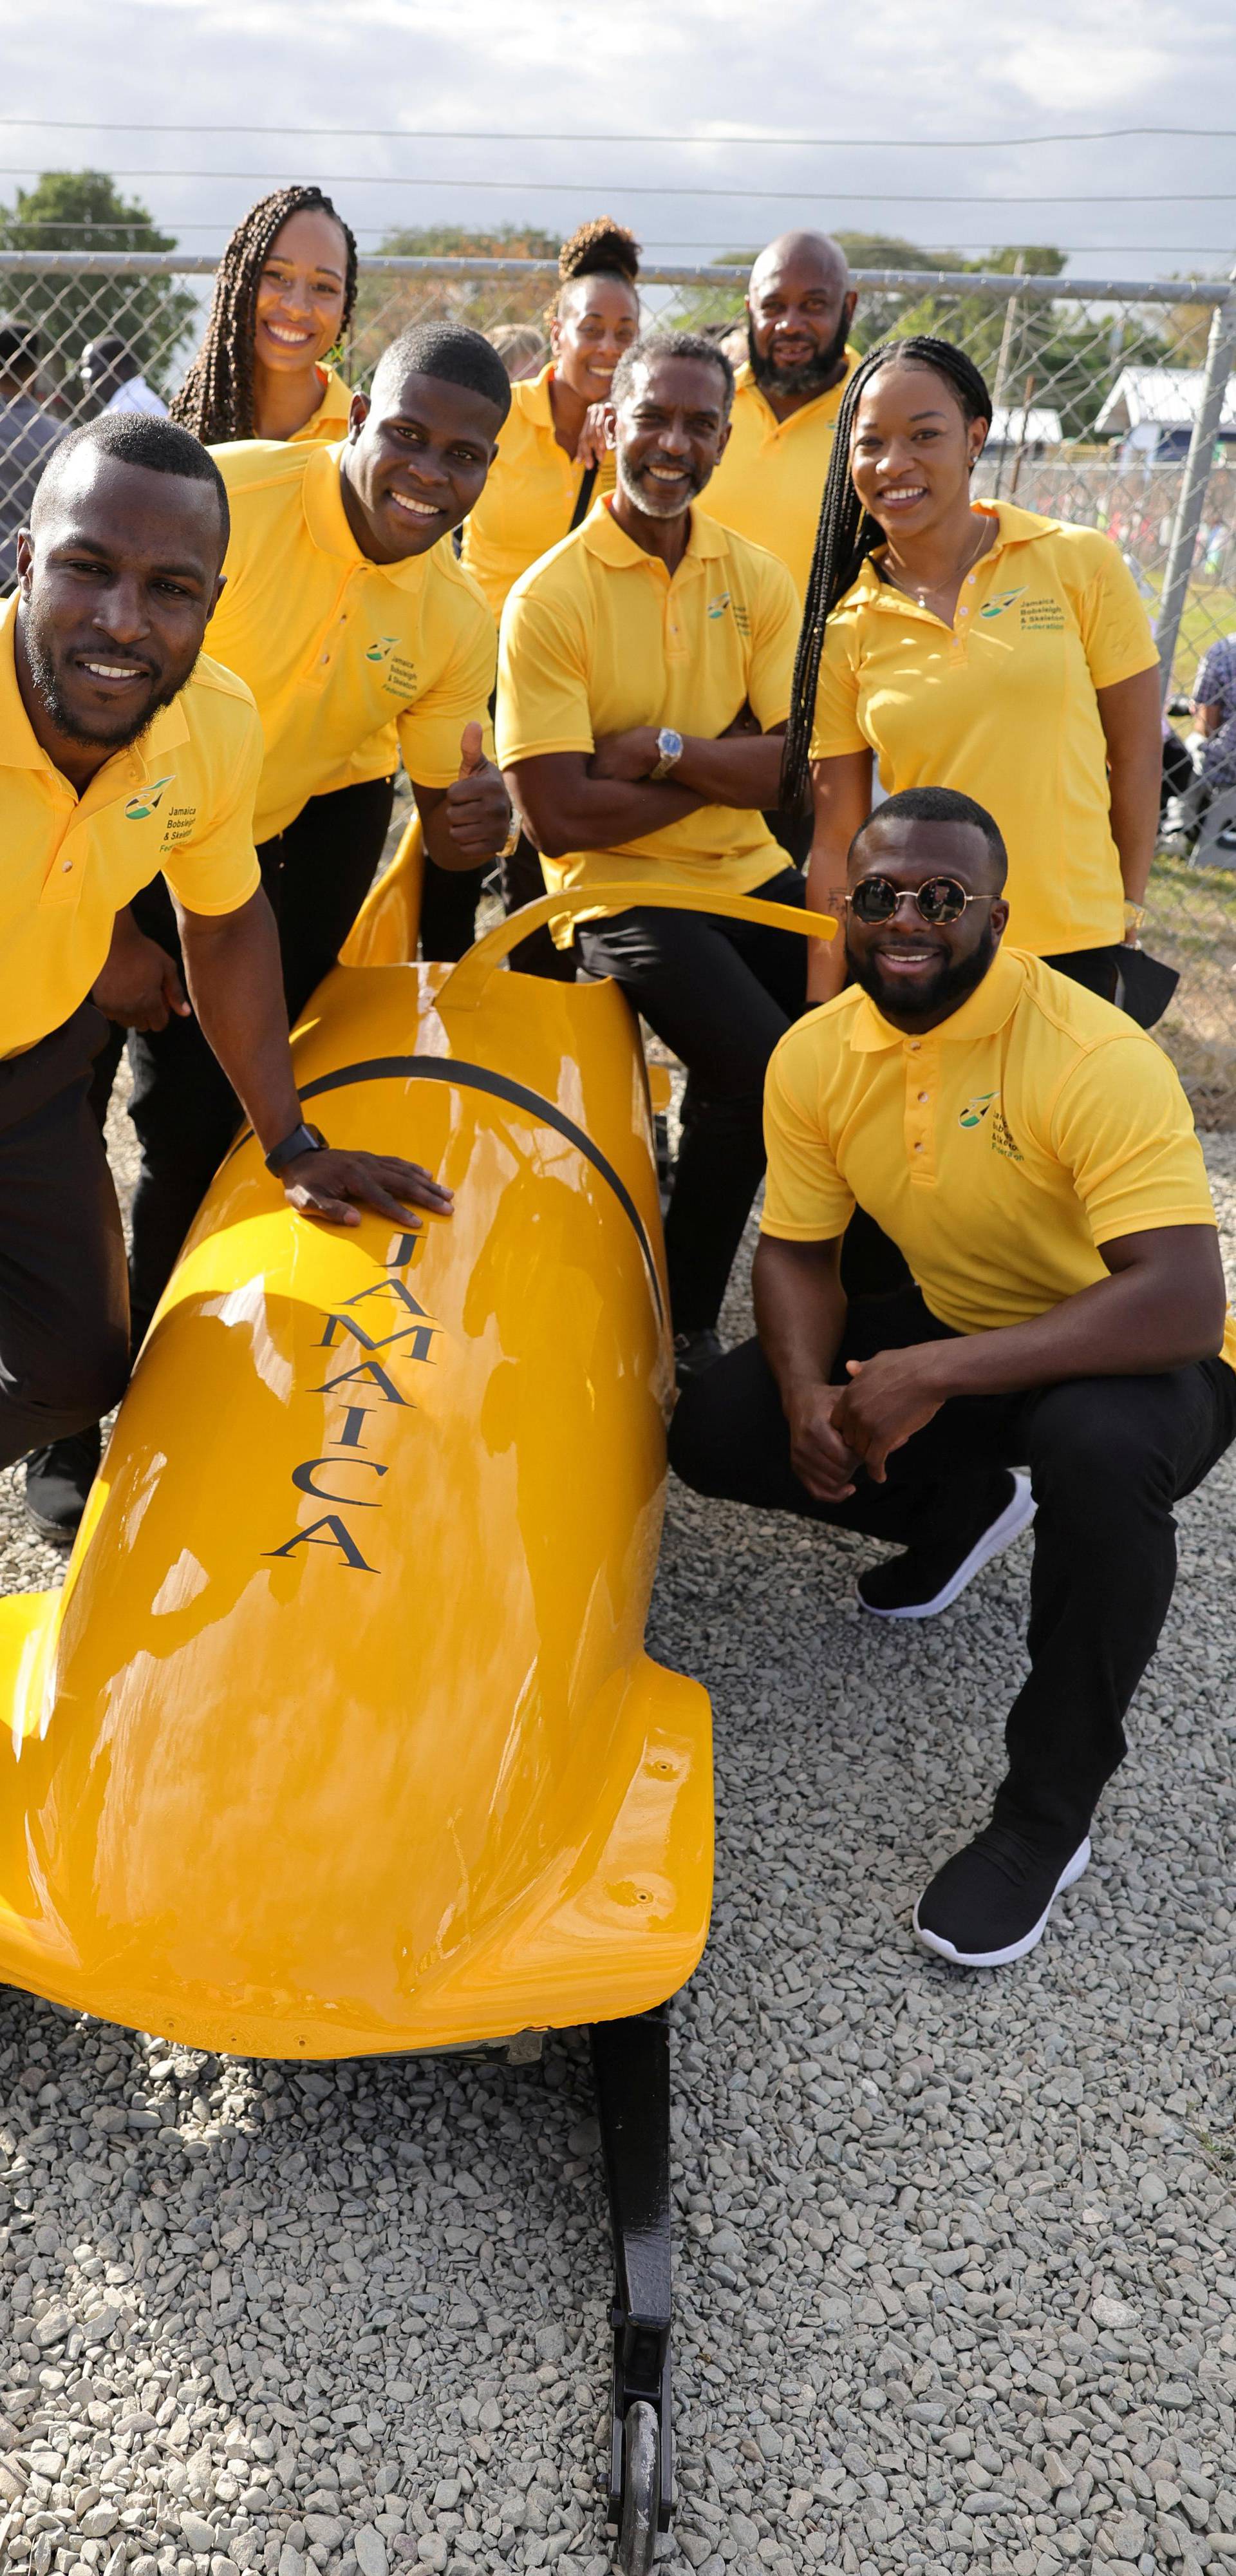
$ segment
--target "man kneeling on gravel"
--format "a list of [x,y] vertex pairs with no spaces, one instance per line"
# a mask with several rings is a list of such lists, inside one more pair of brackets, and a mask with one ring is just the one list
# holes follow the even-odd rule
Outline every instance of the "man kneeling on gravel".
[[[1086,1868],[1095,1801],[1126,1751],[1122,1718],[1159,1637],[1175,1581],[1174,1502],[1199,1484],[1236,1434],[1236,1326],[1227,1314],[1215,1215],[1189,1109],[1170,1061],[1124,1014],[1027,954],[1003,948],[1005,848],[992,816],[963,794],[925,787],[891,797],[854,838],[846,900],[849,989],[790,1028],[772,1056],[766,1088],[767,1190],[754,1278],[757,1336],[683,1388],[671,1434],[671,1463],[694,1489],[855,1529],[905,1551],[859,1576],[861,1605],[884,1619],[936,1614],[1037,1514],[1030,1591],[1030,1673],[1006,1721],[1008,1767],[988,1826],[936,1874],[913,1911],[919,1943],[956,1964],[994,1967],[1023,1957],[1041,1938],[1054,1898]],[[843,1233],[860,1203],[902,1250],[914,1285],[847,1306],[838,1271]]]

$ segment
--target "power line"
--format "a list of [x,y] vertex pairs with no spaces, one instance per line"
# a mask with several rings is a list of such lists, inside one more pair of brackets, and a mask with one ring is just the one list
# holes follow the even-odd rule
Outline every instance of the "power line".
[[[96,227],[82,219],[64,220],[36,217],[24,221],[8,219],[0,246],[21,247],[14,237],[25,231],[40,237],[27,245],[31,252],[43,248],[55,257],[56,247],[41,237],[51,232],[83,237],[62,247],[92,250],[92,232],[114,234],[129,232],[133,237],[126,243],[108,242],[98,255],[122,258],[147,246],[145,226],[101,218]],[[1067,257],[1123,255],[1134,251],[1149,251],[1158,256],[1193,256],[1231,259],[1232,242],[1214,245],[1121,242],[1117,244],[1074,243],[1071,238],[1055,246]],[[988,237],[981,241],[906,245],[935,258],[959,253],[1016,251],[1027,247],[1023,242],[997,242]],[[716,237],[706,241],[666,239],[658,235],[660,251],[690,251],[705,254],[710,264],[734,263],[735,255],[718,249]],[[196,231],[218,236],[221,219],[174,220],[179,233]],[[358,227],[358,241],[375,236],[374,247],[361,256],[381,256],[381,241],[393,228],[375,225]],[[756,245],[746,244],[737,256],[737,261],[753,256]],[[424,256],[468,256],[467,252],[459,254],[426,252]],[[508,256],[518,258],[522,254],[512,249]]]
[[746,132],[684,135],[593,133],[532,133],[517,131],[320,128],[295,126],[263,127],[228,124],[152,124],[143,119],[131,122],[54,118],[11,118],[0,115],[0,126],[5,129],[210,135],[247,133],[270,139],[292,138],[394,140],[420,143],[442,141],[695,146],[712,149],[735,143],[767,148],[814,149],[870,148],[908,150],[996,150],[1123,139],[1170,138],[1191,140],[1236,139],[1236,129],[1193,129],[1170,126],[1150,126],[1014,136],[906,138],[892,144],[886,136],[792,136]]
[[[803,204],[805,190],[759,190],[730,187],[702,187],[588,180],[554,181],[417,176],[372,172],[331,174],[332,187],[367,185],[473,192],[565,193],[576,197],[585,189],[596,194]],[[937,205],[1049,207],[1059,205],[1123,205],[1236,203],[1236,191],[1114,195],[997,195],[912,193],[895,196],[880,188],[845,193],[829,188],[813,192],[832,205]],[[132,181],[285,182],[287,172],[120,169],[107,174],[113,179]],[[32,168],[0,168],[0,180],[42,176]]]

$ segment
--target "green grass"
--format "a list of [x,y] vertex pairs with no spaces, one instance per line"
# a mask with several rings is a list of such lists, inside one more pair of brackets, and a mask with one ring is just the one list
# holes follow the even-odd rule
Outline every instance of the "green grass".
[[1174,1059],[1192,1101],[1199,1126],[1222,1129],[1236,1126],[1236,872],[1210,869],[1193,870],[1179,860],[1159,856],[1154,865],[1147,900],[1146,948],[1180,970],[1181,984],[1156,1034]]

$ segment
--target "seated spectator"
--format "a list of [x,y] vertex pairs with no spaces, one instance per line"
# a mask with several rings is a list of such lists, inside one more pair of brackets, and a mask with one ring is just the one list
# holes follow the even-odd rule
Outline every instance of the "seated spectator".
[[[803,903],[803,878],[784,863],[760,810],[774,801],[797,636],[798,606],[789,572],[761,548],[723,529],[695,506],[725,445],[734,376],[726,358],[704,337],[675,331],[642,339],[621,359],[612,382],[617,491],[514,585],[501,622],[497,750],[552,892],[617,877]],[[665,1233],[679,1373],[707,1365],[719,1354],[716,1324],[729,1272],[762,1171],[761,1097],[764,1069],[779,1036],[804,1005],[805,940],[719,915],[642,908],[638,903],[611,919],[586,915],[578,946],[591,973],[612,976],[688,1069],[682,1143]],[[565,947],[572,933],[567,919],[554,932]]]
[[549,344],[542,331],[534,324],[510,324],[497,326],[489,335],[491,344],[500,356],[512,383],[534,380],[546,365],[550,355]]
[[28,523],[35,489],[48,457],[63,436],[65,427],[47,412],[36,396],[39,361],[39,343],[35,332],[12,324],[0,326],[0,594],[11,592],[17,579],[16,539],[19,530]]
[[[1041,1938],[1053,1901],[1088,1865],[1093,1808],[1126,1749],[1123,1716],[1155,1648],[1175,1584],[1174,1503],[1199,1485],[1236,1432],[1236,1328],[1226,1313],[1215,1216],[1188,1105],[1167,1055],[1112,1005],[1025,952],[1002,948],[1006,852],[991,815],[959,792],[924,787],[893,796],[859,831],[850,852],[847,901],[849,989],[796,1024],[773,1055],[767,1086],[768,1185],[754,1280],[758,1335],[685,1390],[671,1430],[671,1462],[695,1490],[818,1519],[891,1542],[905,1551],[859,1576],[859,1602],[877,1617],[916,1620],[941,1612],[1037,1512],[1030,1586],[1029,1674],[1006,1720],[1007,1768],[989,1825],[934,1876],[913,1912],[919,1943],[957,1965],[997,1966],[1023,1957]],[[858,1198],[903,1250],[914,1283],[898,1294],[847,1305],[838,1274],[841,1237]]]
[[147,383],[137,358],[120,336],[108,335],[86,346],[80,362],[81,380],[96,412],[168,417],[168,407],[159,394]]
[[1168,804],[1168,846],[1187,849],[1212,798],[1236,786],[1236,633],[1220,639],[1208,649],[1200,667],[1190,706],[1196,729],[1187,741],[1193,774]]

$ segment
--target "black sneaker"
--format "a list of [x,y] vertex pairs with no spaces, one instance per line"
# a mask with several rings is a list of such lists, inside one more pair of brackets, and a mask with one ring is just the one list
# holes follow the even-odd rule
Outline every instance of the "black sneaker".
[[866,1570],[856,1581],[860,1604],[874,1615],[891,1619],[923,1619],[946,1609],[987,1562],[1006,1547],[1032,1520],[1036,1509],[1028,1476],[1018,1471],[1003,1470],[994,1482],[991,1515],[978,1530],[931,1548],[912,1550]]
[[97,1425],[29,1453],[26,1464],[24,1507],[26,1515],[43,1538],[64,1546],[73,1545],[101,1456],[101,1432]]
[[1080,1877],[1091,1858],[1091,1843],[1086,1836],[1068,1859],[1008,1826],[993,1823],[944,1864],[917,1902],[913,1916],[914,1931],[921,1947],[955,1965],[995,1968],[1022,1959],[1037,1945],[1046,1927],[1054,1899]]
[[702,1328],[676,1333],[674,1337],[674,1351],[676,1382],[680,1386],[702,1375],[723,1356],[719,1335],[714,1328]]

